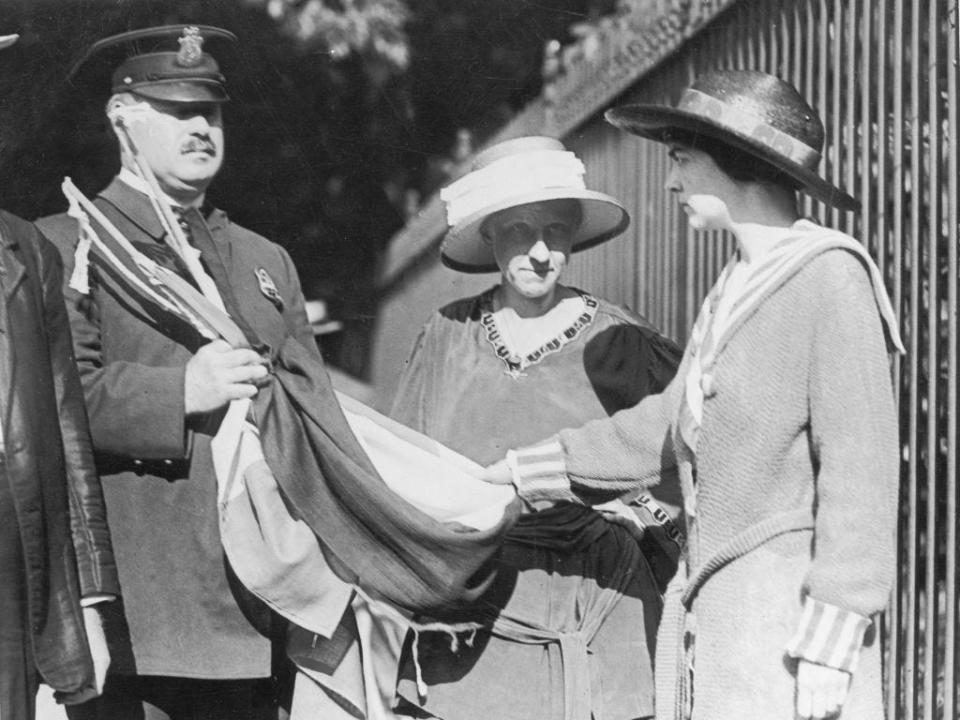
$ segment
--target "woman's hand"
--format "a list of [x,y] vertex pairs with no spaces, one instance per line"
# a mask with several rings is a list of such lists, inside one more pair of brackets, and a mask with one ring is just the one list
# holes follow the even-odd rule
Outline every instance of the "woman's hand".
[[604,503],[593,506],[593,509],[601,513],[605,520],[612,523],[620,525],[628,530],[635,539],[640,540],[646,529],[639,520],[635,512],[628,505],[618,498]]
[[801,659],[797,667],[797,687],[796,702],[797,716],[802,720],[816,720],[837,715],[840,711],[846,698],[851,677],[848,672],[834,668],[809,662]]
[[507,485],[512,483],[512,472],[505,458],[485,468],[479,479],[492,484],[501,485]]

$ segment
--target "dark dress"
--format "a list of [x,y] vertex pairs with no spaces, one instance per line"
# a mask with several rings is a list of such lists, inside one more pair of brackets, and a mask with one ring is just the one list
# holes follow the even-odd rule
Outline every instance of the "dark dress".
[[[622,720],[653,715],[652,655],[661,599],[645,553],[626,529],[607,522],[591,508],[564,504],[523,517],[502,548],[496,582],[480,603],[453,620],[483,620],[495,627],[453,647],[446,633],[420,633],[417,652],[428,694],[419,697],[411,652],[406,652],[398,691],[405,700],[445,720],[564,718],[564,691],[588,682],[590,709],[607,720]],[[667,386],[680,359],[679,349],[636,315],[584,294],[585,311],[574,323],[525,361],[510,357],[491,314],[492,289],[477,297],[460,300],[442,309],[425,326],[400,385],[392,413],[395,418],[484,465],[502,458],[507,449],[530,443],[564,427],[574,427],[627,406]]]

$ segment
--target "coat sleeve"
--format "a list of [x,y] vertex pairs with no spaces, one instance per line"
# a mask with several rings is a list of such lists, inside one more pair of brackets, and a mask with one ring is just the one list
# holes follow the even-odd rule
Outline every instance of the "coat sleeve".
[[899,453],[898,430],[885,337],[870,281],[860,260],[847,251],[831,251],[818,258],[821,292],[808,381],[811,447],[817,469],[813,560],[804,581],[805,603],[802,624],[787,650],[793,656],[852,671],[870,617],[886,608],[894,577],[895,565]]
[[[69,287],[68,281],[74,264],[74,247],[77,235],[76,222],[67,218],[51,218],[38,222],[41,232],[48,235],[59,250],[63,263],[64,282],[62,291],[73,336],[75,357],[83,388],[94,448],[101,452],[126,457],[146,459],[180,459],[189,456],[189,433],[186,424],[184,392],[185,366],[155,366],[129,361],[105,362],[102,353],[100,317],[96,286],[86,296]],[[117,343],[137,341],[135,336],[114,338]]]
[[671,410],[678,404],[687,362],[686,356],[676,376],[663,393],[648,396],[633,407],[622,410],[609,417],[592,421],[579,428],[564,430],[541,444],[510,452],[508,459],[519,494],[529,502],[545,500],[552,501],[596,502],[612,498],[633,490],[648,488],[658,484],[666,474],[672,475],[676,466],[671,437]]
[[59,414],[69,503],[71,531],[77,562],[81,596],[119,594],[119,582],[107,524],[102,490],[95,469],[82,388],[74,361],[71,334],[61,289],[62,279],[62,263],[55,249],[37,232],[34,243],[38,249],[39,263],[43,292],[43,308],[47,341]]
[[305,299],[303,294],[300,280],[294,264],[288,253],[283,248],[276,246],[281,256],[285,280],[282,291],[284,295],[284,315],[290,332],[318,361],[322,362],[319,348],[305,310]]

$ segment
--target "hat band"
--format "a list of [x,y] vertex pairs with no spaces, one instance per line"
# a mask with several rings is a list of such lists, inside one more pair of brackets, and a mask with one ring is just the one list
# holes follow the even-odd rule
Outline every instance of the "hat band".
[[544,150],[500,158],[481,168],[474,170],[442,190],[440,196],[446,205],[448,224],[452,227],[462,220],[488,208],[501,207],[512,199],[547,190],[568,189],[572,193],[585,190],[584,165],[571,151]]
[[797,164],[810,169],[816,168],[822,157],[819,151],[796,138],[774,127],[763,120],[724,101],[695,89],[689,88],[682,94],[678,109],[704,118],[716,125],[740,135],[745,136]]

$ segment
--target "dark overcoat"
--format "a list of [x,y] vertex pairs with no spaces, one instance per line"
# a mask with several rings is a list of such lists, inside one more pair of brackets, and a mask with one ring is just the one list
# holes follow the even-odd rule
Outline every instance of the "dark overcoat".
[[[124,590],[123,617],[108,626],[108,637],[115,652],[115,670],[120,673],[221,679],[269,676],[271,669],[270,640],[255,628],[252,614],[224,558],[219,536],[215,477],[209,444],[221,416],[184,417],[184,375],[187,362],[206,341],[189,325],[142,299],[107,267],[94,260],[91,265],[89,296],[65,288],[75,347]],[[231,222],[223,211],[211,210],[205,217],[218,257],[210,259],[220,263],[242,317],[263,342],[277,348],[289,335],[296,338],[321,361],[305,312],[299,281],[291,260],[282,248]],[[163,244],[164,233],[147,197],[116,179],[94,202],[127,238],[149,254]],[[78,222],[64,214],[42,219],[38,226],[58,246],[68,270],[73,268]]]
[[[100,486],[95,473],[81,387],[74,364],[68,322],[61,293],[62,266],[58,254],[32,224],[0,210],[0,402],[6,474],[24,556],[27,610],[36,666],[42,678],[68,702],[80,702],[95,695],[93,667],[83,626],[80,599],[84,595],[118,594],[119,588]],[[8,569],[0,567],[0,576],[9,581]]]

